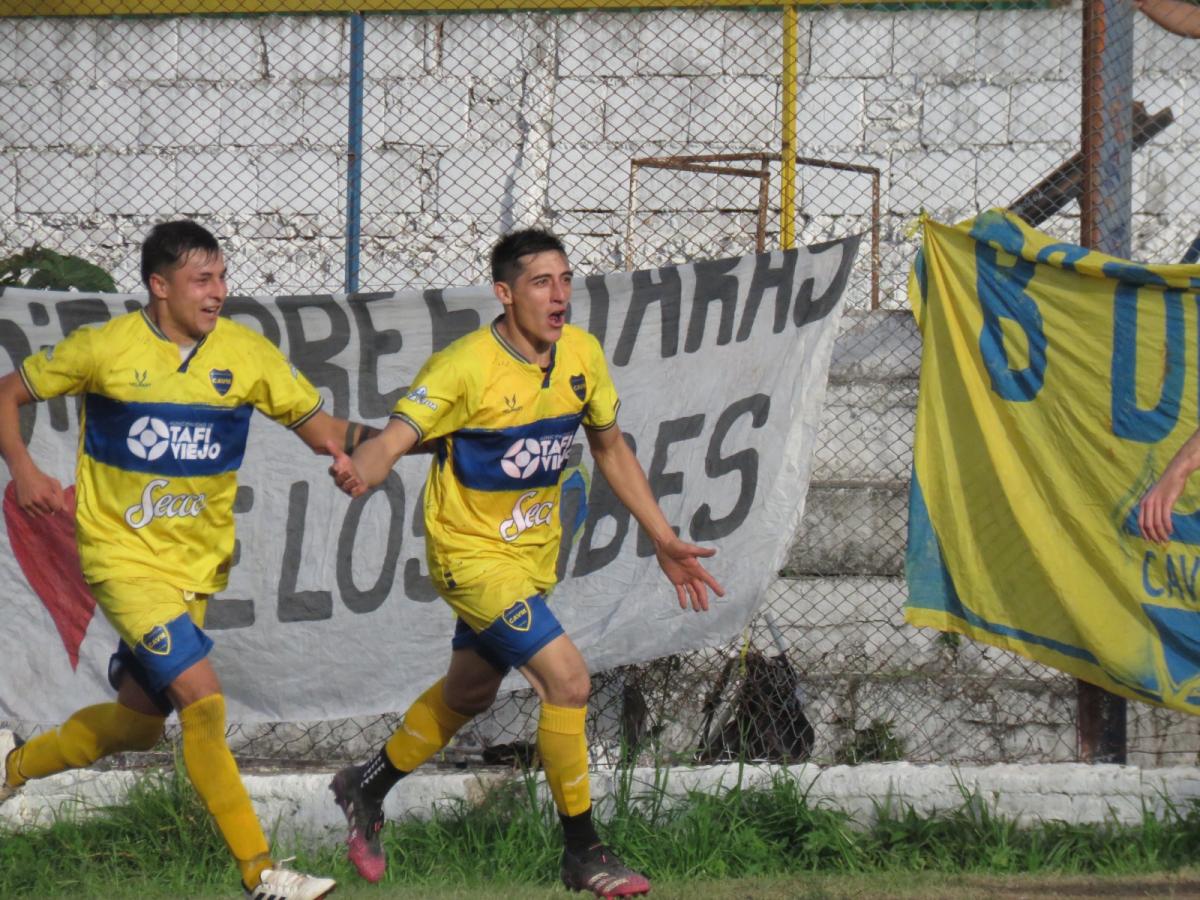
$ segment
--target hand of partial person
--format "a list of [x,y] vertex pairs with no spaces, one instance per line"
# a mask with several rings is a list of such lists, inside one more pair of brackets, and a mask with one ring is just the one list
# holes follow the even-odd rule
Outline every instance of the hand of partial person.
[[1138,510],[1138,523],[1140,531],[1146,539],[1160,544],[1168,542],[1173,531],[1172,520],[1172,511],[1188,479],[1169,468],[1143,497]]
[[17,503],[24,512],[33,517],[54,514],[65,507],[65,497],[61,482],[37,469],[34,473],[20,478],[14,478]]
[[326,442],[326,448],[333,459],[328,471],[338,488],[351,497],[358,497],[365,493],[368,488],[365,482],[358,473],[350,456],[332,440]]
[[675,587],[680,608],[687,609],[689,605],[696,612],[707,611],[709,607],[708,592],[710,588],[717,596],[724,597],[724,589],[698,560],[714,556],[717,550],[711,548],[705,548],[685,542],[677,537],[671,539],[657,545],[656,554],[660,567]]

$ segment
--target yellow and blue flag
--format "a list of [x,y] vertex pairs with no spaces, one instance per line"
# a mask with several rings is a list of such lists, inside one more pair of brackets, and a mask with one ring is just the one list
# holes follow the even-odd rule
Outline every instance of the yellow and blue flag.
[[1121,695],[1200,713],[1200,476],[1194,478],[1174,510],[1172,542],[1161,546],[1142,538],[1137,523],[1138,503],[1180,445],[1197,429],[1200,411],[1200,265],[1138,264],[1054,240],[1005,211],[991,210],[955,227],[924,220],[924,243],[910,276],[909,293],[923,340],[909,523],[907,622],[953,632],[1022,654]]

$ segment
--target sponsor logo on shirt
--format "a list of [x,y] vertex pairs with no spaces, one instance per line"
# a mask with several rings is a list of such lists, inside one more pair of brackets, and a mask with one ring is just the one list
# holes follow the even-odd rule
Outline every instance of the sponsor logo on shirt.
[[209,374],[210,380],[215,390],[222,396],[228,393],[233,384],[233,373],[227,369],[212,369]]
[[146,388],[150,387],[148,379],[148,370],[138,370],[134,369],[134,380],[130,385],[137,388]]
[[142,416],[135,421],[130,428],[126,443],[130,453],[142,460],[155,461],[168,452],[177,460],[215,460],[220,456],[221,444],[212,439],[212,426],[195,423],[169,423],[153,416]]
[[406,399],[419,404],[436,411],[438,407],[436,403],[428,398],[428,392],[426,386],[418,386],[406,395]]
[[139,502],[128,507],[124,514],[124,520],[131,528],[140,529],[148,525],[157,518],[199,517],[206,507],[206,493],[173,493],[163,490],[170,487],[170,481],[166,479],[154,479],[146,484]]
[[531,490],[520,495],[514,504],[511,516],[500,523],[499,534],[505,542],[512,542],[529,529],[548,524],[551,520],[554,505],[553,501],[532,502],[538,495],[537,491]]
[[521,438],[514,442],[503,455],[500,462],[503,472],[511,478],[523,480],[530,478],[540,469],[551,472],[560,471],[566,463],[569,450],[574,440],[574,433],[564,433],[559,435],[540,438]]

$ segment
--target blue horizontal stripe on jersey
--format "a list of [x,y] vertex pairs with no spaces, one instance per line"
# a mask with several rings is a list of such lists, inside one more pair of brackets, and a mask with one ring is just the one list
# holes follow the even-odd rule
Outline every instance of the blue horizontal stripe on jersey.
[[485,491],[508,491],[555,486],[566,463],[570,445],[583,418],[583,412],[545,419],[524,425],[500,429],[462,429],[453,434],[452,465],[455,476],[462,485],[470,489]]
[[212,476],[239,469],[244,455],[253,406],[225,407],[194,404],[123,402],[98,394],[88,394],[85,399],[85,426],[84,451],[92,459],[121,470],[176,477]]

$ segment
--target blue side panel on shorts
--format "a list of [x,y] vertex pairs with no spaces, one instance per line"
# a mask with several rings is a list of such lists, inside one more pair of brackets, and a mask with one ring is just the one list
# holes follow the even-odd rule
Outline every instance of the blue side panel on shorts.
[[484,491],[509,491],[548,487],[556,485],[583,416],[582,412],[542,420],[524,425],[501,429],[461,429],[454,434],[452,454],[453,471],[460,484],[469,489]]
[[481,632],[475,633],[460,618],[452,642],[452,649],[473,649],[490,664],[502,673],[524,665],[541,649],[565,631],[540,593],[511,604],[494,622]]
[[153,698],[162,694],[168,686],[186,670],[207,656],[214,643],[185,613],[165,624],[157,626],[141,638],[136,646],[131,649],[123,643],[116,655],[117,660],[128,668],[135,679]]
[[87,394],[85,402],[85,427],[84,450],[92,459],[121,470],[174,477],[210,476],[237,470],[242,463],[253,406],[230,407],[186,404],[123,402],[95,394]]

